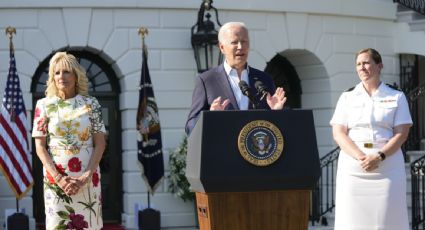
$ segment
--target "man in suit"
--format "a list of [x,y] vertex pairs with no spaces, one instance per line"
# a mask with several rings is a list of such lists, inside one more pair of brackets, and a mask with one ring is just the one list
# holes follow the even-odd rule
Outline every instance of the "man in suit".
[[[249,38],[248,31],[244,23],[238,22],[228,22],[221,27],[218,36],[220,49],[225,58],[224,63],[201,74],[196,79],[195,88],[193,93],[191,109],[186,124],[185,132],[189,135],[196,123],[200,113],[203,110],[209,110],[213,111],[228,110],[268,109],[278,110],[283,108],[286,99],[284,90],[280,87],[276,89],[272,79],[267,73],[251,67],[247,63],[249,48]],[[260,88],[265,89],[267,96],[263,97],[263,92],[259,92]],[[241,82],[245,82],[248,84],[243,87]]]

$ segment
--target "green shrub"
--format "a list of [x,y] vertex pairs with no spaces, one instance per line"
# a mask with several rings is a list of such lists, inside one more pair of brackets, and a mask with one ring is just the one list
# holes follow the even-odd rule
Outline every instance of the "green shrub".
[[180,144],[180,146],[170,153],[169,158],[169,164],[170,172],[168,177],[169,181],[169,185],[168,187],[169,191],[173,193],[185,201],[193,201],[195,198],[195,194],[190,189],[190,185],[185,175],[186,169],[187,144],[187,137],[185,136]]

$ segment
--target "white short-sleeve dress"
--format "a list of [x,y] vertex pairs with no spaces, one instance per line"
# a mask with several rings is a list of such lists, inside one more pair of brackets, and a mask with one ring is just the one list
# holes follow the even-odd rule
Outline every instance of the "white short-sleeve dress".
[[[34,137],[47,137],[48,150],[58,171],[65,175],[78,177],[84,173],[93,151],[93,144],[92,133],[105,133],[105,127],[101,115],[100,105],[94,97],[78,95],[78,93],[75,97],[64,100],[57,97],[47,97],[39,100],[36,105],[32,135]],[[67,196],[63,191],[55,182],[52,176],[43,169],[44,181],[44,199],[46,219],[46,230],[61,229],[88,229],[99,230],[103,227],[102,214],[102,202],[100,180],[100,171],[98,167],[88,184],[80,190],[78,194],[71,196]]]
[[[406,177],[403,154],[400,149],[382,161],[376,170],[369,172],[364,171],[361,167],[359,161],[355,159],[343,151],[339,154],[336,187],[335,230],[409,230],[406,199]],[[359,148],[366,154],[376,154],[393,135],[393,127],[403,124],[412,124],[410,113],[405,95],[401,92],[381,83],[377,91],[370,97],[366,91],[361,82],[353,88],[343,93],[339,99],[333,116],[330,122],[331,125],[338,124],[348,127],[348,135]]]

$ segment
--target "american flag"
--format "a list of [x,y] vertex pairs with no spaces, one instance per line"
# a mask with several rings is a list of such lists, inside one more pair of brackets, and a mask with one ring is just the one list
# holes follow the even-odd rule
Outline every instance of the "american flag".
[[1,107],[0,122],[0,168],[3,172],[10,186],[18,199],[22,198],[32,187],[34,182],[30,163],[28,159],[29,151],[29,146],[27,136],[27,131],[26,127],[27,123],[26,111],[20,87],[20,83],[16,68],[13,45],[11,41],[10,48],[10,66],[5,90]]

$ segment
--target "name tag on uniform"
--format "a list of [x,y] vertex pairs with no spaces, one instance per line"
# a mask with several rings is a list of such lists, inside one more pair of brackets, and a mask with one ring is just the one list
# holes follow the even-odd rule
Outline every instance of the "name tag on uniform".
[[377,102],[378,106],[382,107],[383,108],[393,108],[397,107],[397,100],[394,96],[394,98],[391,98],[379,99],[374,102]]

